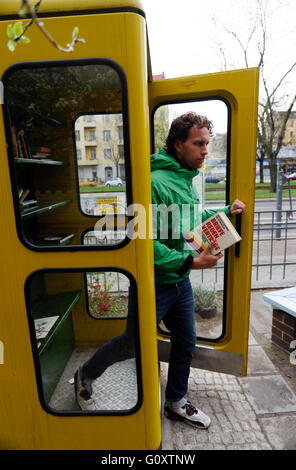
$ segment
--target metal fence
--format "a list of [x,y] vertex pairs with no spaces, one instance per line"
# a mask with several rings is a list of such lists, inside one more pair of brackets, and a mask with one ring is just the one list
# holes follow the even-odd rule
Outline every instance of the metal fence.
[[255,212],[254,222],[253,257],[253,275],[255,280],[258,281],[262,275],[268,275],[269,279],[278,278],[290,280],[296,282],[295,274],[296,260],[296,212],[292,210],[276,210],[266,211],[268,210]]
[[[254,215],[254,230],[253,247],[252,270],[252,287],[257,288],[274,285],[284,286],[296,283],[296,210],[272,210],[256,211]],[[223,280],[224,264],[222,259],[215,268],[205,270],[191,271],[191,278],[193,285],[204,284],[214,285],[218,288],[223,288]],[[118,243],[118,239],[124,238],[123,234],[118,235],[100,240],[94,239],[94,233],[92,232],[86,235],[84,243],[89,244],[100,244],[102,245]],[[127,279],[113,273],[118,290],[127,290]]]

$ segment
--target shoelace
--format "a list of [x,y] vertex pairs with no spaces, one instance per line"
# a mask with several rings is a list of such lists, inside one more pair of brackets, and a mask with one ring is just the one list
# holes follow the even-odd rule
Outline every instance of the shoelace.
[[185,410],[186,408],[186,413],[188,416],[192,416],[193,414],[197,414],[198,412],[196,408],[192,405],[190,404],[192,403],[188,402],[184,405]]

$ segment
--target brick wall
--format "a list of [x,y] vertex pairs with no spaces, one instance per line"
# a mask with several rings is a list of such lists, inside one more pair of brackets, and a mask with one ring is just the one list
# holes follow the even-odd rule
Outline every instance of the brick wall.
[[296,318],[281,310],[273,309],[272,332],[272,342],[278,346],[282,349],[290,353],[291,351],[290,346],[290,342],[296,339]]

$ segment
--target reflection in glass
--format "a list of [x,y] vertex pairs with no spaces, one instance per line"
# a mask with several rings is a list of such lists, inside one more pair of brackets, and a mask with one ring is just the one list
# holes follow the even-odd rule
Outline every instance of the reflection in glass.
[[126,411],[136,406],[138,399],[137,365],[135,355],[135,344],[138,333],[136,326],[136,313],[133,295],[129,280],[124,274],[117,272],[100,272],[87,273],[81,272],[62,272],[38,273],[31,279],[29,291],[29,315],[33,344],[37,351],[36,362],[42,395],[47,406],[56,411],[79,411],[74,389],[73,378],[77,368],[91,359],[89,367],[96,376],[92,386],[93,390],[94,412],[107,411]]
[[15,178],[14,193],[19,212],[21,230],[26,241],[35,246],[48,246],[79,245],[81,236],[86,227],[79,234],[77,227],[87,223],[81,215],[94,216],[121,212],[118,208],[126,203],[125,182],[125,140],[123,120],[121,80],[118,72],[109,65],[101,64],[53,66],[40,66],[12,70],[5,80],[6,97],[5,101],[9,114],[11,129],[10,159],[13,163]]
[[[155,151],[164,146],[171,122],[180,115],[192,111],[205,116],[213,122],[214,128],[214,134],[208,146],[208,155],[205,160],[204,166],[200,171],[198,176],[193,179],[193,183],[197,190],[200,201],[200,210],[225,208],[226,202],[226,182],[227,168],[229,164],[227,144],[228,138],[228,108],[222,100],[211,99],[180,103],[176,103],[162,106],[157,109],[154,116],[154,135]],[[224,292],[224,256],[215,268],[191,271],[190,278],[195,298],[195,320],[198,339],[216,339],[222,336],[223,330],[224,306],[225,297]],[[207,300],[207,308],[201,308],[201,299]]]
[[104,272],[102,273],[95,272],[91,273],[87,273],[86,275],[88,298],[88,307],[90,315],[96,318],[126,318],[128,313],[128,297],[129,283],[127,278],[123,274],[116,272]]

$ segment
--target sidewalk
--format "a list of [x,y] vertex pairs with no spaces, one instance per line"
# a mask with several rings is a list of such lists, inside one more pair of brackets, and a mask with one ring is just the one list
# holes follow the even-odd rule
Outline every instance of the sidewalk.
[[[199,430],[180,422],[172,421],[165,418],[162,412],[162,450],[252,450],[289,450],[296,449],[296,365],[290,364],[289,355],[271,344],[270,340],[271,334],[272,310],[262,304],[262,291],[252,291],[251,299],[248,371],[247,376],[242,378],[192,368],[190,373],[188,399],[199,406],[205,412],[211,416],[212,423],[208,430]],[[167,364],[161,362],[161,387],[163,396],[166,379]]]

